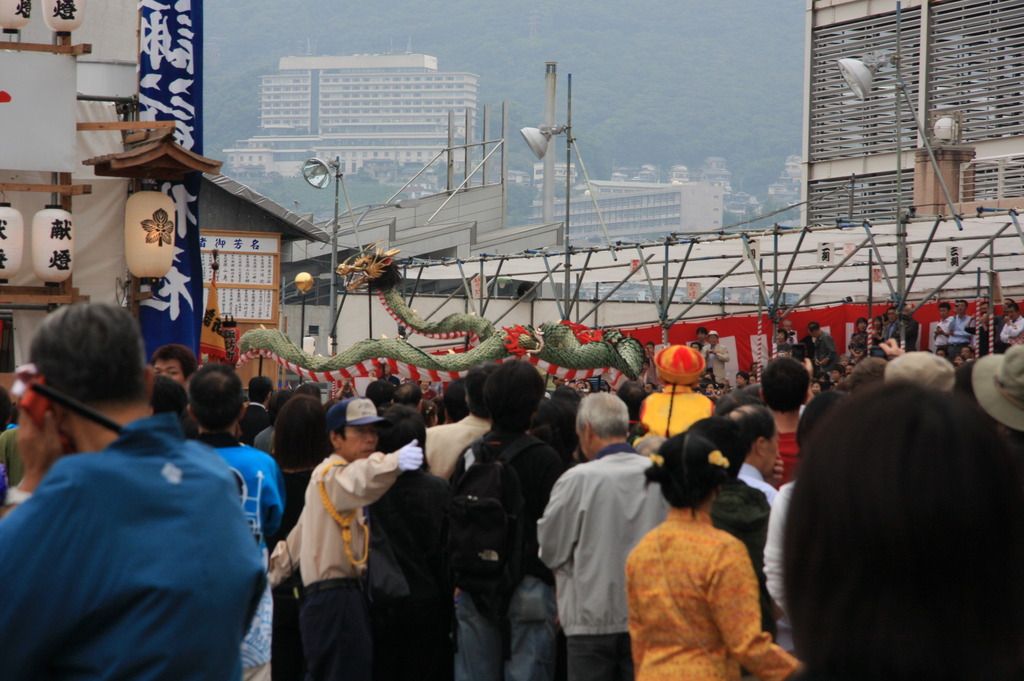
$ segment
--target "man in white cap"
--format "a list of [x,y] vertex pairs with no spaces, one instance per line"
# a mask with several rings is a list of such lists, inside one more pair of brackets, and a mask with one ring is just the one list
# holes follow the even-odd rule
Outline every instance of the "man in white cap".
[[712,370],[715,378],[715,382],[721,385],[725,385],[727,379],[726,364],[730,359],[730,355],[727,347],[720,342],[720,338],[718,332],[714,330],[710,330],[707,335],[708,345],[705,352],[708,368]]
[[390,425],[377,412],[371,400],[357,397],[341,401],[327,412],[326,423],[333,451],[313,472],[305,497],[305,506],[297,524],[286,540],[279,542],[271,557],[270,580],[274,586],[300,568],[304,587],[300,626],[309,678],[369,681],[372,677],[372,645],[369,615],[363,584],[369,556],[369,530],[364,507],[378,500],[390,487],[402,471],[418,469],[423,462],[423,451],[415,440],[390,455],[377,452],[378,427]]

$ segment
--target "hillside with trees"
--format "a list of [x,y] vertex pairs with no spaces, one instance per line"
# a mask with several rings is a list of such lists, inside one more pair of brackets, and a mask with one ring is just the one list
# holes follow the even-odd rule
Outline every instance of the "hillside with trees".
[[[544,61],[558,61],[558,122],[565,122],[566,74],[572,74],[573,132],[592,178],[607,178],[613,167],[651,163],[665,168],[680,162],[696,170],[707,156],[723,156],[733,174],[733,188],[764,197],[766,186],[777,178],[786,156],[800,151],[805,0],[749,0],[735,4],[696,0],[612,2],[601,0],[482,2],[478,0],[391,0],[386,3],[220,0],[205,7],[205,146],[211,156],[258,131],[258,76],[275,71],[279,57],[304,54],[339,55],[413,52],[438,56],[440,70],[473,72],[480,75],[480,105],[491,103],[496,117],[502,101],[511,102],[511,130],[543,122]],[[510,142],[510,166],[529,171],[534,159],[517,135]]]

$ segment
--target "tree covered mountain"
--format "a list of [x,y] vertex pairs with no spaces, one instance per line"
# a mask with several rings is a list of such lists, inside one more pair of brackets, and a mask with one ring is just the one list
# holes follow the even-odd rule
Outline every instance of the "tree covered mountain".
[[[723,156],[733,174],[733,188],[764,196],[766,186],[777,178],[786,156],[800,151],[805,0],[749,0],[728,3],[693,0],[611,2],[607,0],[565,0],[555,3],[530,0],[388,0],[373,2],[290,0],[218,0],[205,5],[205,151],[211,156],[258,131],[258,75],[275,72],[279,57],[304,54],[343,55],[410,51],[437,56],[440,70],[473,72],[480,75],[480,105],[491,103],[497,119],[502,101],[511,102],[511,130],[543,122],[544,61],[558,61],[558,122],[565,122],[566,74],[572,74],[573,132],[592,178],[607,178],[614,166],[650,163],[666,167],[680,162],[696,170],[707,156]],[[534,159],[516,134],[510,145],[512,167],[528,171]]]

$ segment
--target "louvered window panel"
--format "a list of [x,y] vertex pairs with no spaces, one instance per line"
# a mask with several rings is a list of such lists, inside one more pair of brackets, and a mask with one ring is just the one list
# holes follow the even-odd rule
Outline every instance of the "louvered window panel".
[[[892,12],[813,29],[812,42],[809,161],[816,162],[896,151],[896,69],[886,65],[876,73],[872,90],[865,102],[858,99],[847,85],[838,68],[837,60],[843,58],[861,58],[872,52],[896,53],[896,13]],[[910,96],[915,102],[920,60],[920,8],[903,10],[901,20],[903,76],[908,86]],[[901,102],[900,130],[904,149],[914,148],[916,141],[913,117],[905,102]]]
[[[865,220],[876,222],[895,222],[896,215],[897,177],[894,172],[857,176],[854,181],[852,218],[856,223]],[[850,181],[848,177],[814,181],[809,184],[809,206],[808,211],[809,225],[835,224],[838,220],[847,220],[850,216]],[[912,171],[903,170],[904,211],[908,208],[914,180]]]
[[1003,157],[988,159],[978,159],[964,166],[961,172],[961,182],[960,201],[993,201],[1006,198],[1017,198],[1024,197],[1024,157]]
[[929,91],[930,110],[935,113],[953,110],[962,112],[962,141],[967,144],[1000,137],[1024,134],[1024,100],[1021,93],[1024,88],[1024,3],[1013,0],[953,0],[948,2],[935,3],[931,5]]

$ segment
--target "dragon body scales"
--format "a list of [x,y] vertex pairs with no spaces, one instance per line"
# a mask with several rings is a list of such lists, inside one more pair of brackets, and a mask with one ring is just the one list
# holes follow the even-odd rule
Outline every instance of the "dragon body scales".
[[401,275],[392,257],[396,252],[371,249],[338,267],[338,273],[353,278],[349,290],[365,285],[377,293],[382,304],[393,318],[411,332],[434,338],[454,339],[468,336],[472,346],[467,351],[430,354],[401,338],[366,339],[333,356],[327,357],[306,353],[278,329],[253,329],[240,338],[238,365],[260,356],[268,358],[313,381],[337,381],[362,376],[373,376],[379,363],[386,363],[394,374],[415,380],[448,381],[463,375],[473,366],[490,361],[498,362],[511,358],[525,358],[543,371],[568,379],[590,378],[603,375],[612,385],[623,379],[635,379],[642,369],[643,349],[639,342],[615,329],[596,330],[566,321],[544,323],[536,327],[518,325],[499,328],[479,316],[461,313],[451,314],[436,322],[424,320],[406,304],[399,289]]

